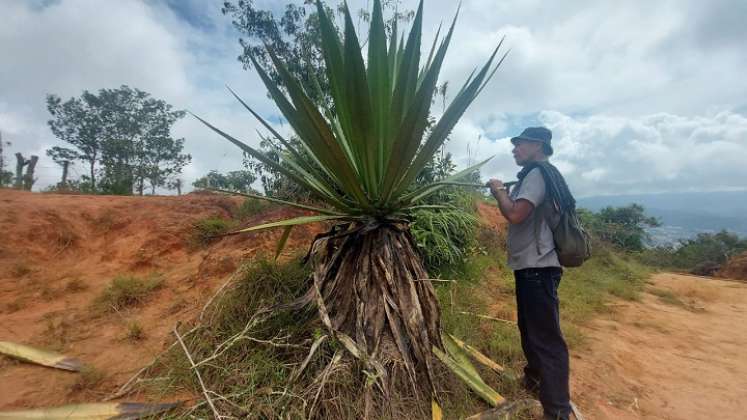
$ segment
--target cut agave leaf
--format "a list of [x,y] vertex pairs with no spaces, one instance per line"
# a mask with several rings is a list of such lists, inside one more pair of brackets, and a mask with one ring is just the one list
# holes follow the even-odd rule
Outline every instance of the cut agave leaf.
[[459,346],[455,342],[450,335],[442,335],[442,341],[446,350],[447,354],[472,376],[480,377],[479,373],[470,360],[467,353]]
[[0,419],[18,419],[73,420],[136,419],[170,410],[182,403],[145,404],[139,403],[93,403],[91,404],[80,404],[49,408],[0,412]]
[[437,358],[442,362],[456,375],[463,381],[476,393],[491,406],[496,407],[505,403],[506,400],[498,393],[484,382],[480,376],[472,373],[475,368],[464,367],[457,361],[436,347],[433,347],[432,351]]
[[39,349],[26,345],[4,341],[0,341],[0,353],[13,358],[24,361],[50,367],[71,371],[80,371],[82,366],[79,360],[60,354]]
[[441,407],[435,399],[433,399],[432,402],[432,420],[441,420],[443,419],[443,415]]
[[479,351],[473,347],[467,344],[450,334],[447,336],[452,339],[455,344],[460,348],[466,352],[475,360],[483,365],[499,374],[503,374],[505,370],[501,365],[495,362]]

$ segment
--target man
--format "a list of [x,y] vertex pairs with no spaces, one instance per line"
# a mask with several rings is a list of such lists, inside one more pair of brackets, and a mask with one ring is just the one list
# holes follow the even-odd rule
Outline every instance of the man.
[[567,189],[564,182],[553,183],[553,175],[562,178],[556,168],[548,163],[548,159],[553,153],[551,142],[552,132],[544,127],[529,127],[518,136],[512,138],[514,159],[523,169],[518,175],[519,181],[510,193],[501,181],[492,178],[488,183],[503,215],[509,222],[508,239],[508,263],[515,275],[518,321],[522,346],[527,362],[524,372],[523,384],[531,392],[539,391],[539,396],[546,419],[568,419],[571,411],[569,393],[569,359],[567,347],[560,329],[559,316],[559,304],[557,291],[562,275],[562,269],[557,256],[550,224],[556,222],[557,197],[552,197],[551,192]]

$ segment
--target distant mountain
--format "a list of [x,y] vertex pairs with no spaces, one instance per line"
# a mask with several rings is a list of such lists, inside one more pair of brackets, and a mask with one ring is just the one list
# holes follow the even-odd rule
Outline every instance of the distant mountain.
[[646,214],[657,217],[662,223],[661,227],[648,230],[656,243],[671,243],[676,242],[680,239],[688,238],[702,232],[716,232],[724,229],[738,234],[742,236],[747,236],[747,191],[731,191],[727,192],[704,192],[601,196],[587,197],[578,199],[578,206],[595,211],[607,206],[619,207],[635,203],[645,206]]

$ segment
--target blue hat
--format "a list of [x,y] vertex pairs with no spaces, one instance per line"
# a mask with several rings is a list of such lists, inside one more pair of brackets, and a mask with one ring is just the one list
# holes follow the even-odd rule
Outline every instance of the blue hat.
[[548,129],[544,127],[528,127],[518,136],[511,138],[511,142],[514,144],[520,140],[539,142],[544,145],[545,153],[548,157],[553,154],[553,149],[551,144],[552,132]]

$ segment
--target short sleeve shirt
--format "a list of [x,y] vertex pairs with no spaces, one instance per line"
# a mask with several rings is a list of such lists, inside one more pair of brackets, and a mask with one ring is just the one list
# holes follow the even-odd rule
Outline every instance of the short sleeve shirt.
[[[511,269],[518,270],[529,268],[552,267],[560,267],[553,239],[553,235],[548,223],[537,208],[544,202],[546,192],[545,181],[539,168],[535,168],[528,173],[521,182],[514,187],[510,194],[510,198],[515,201],[525,199],[532,203],[534,207],[531,213],[522,223],[509,225],[508,234],[508,264]],[[537,232],[534,224],[539,224]]]

